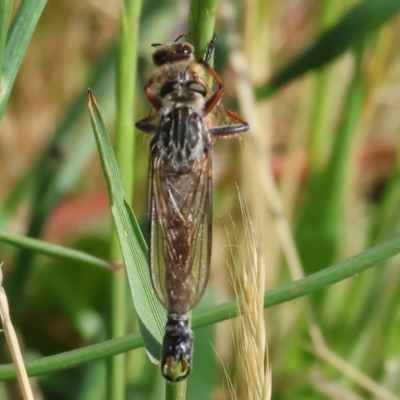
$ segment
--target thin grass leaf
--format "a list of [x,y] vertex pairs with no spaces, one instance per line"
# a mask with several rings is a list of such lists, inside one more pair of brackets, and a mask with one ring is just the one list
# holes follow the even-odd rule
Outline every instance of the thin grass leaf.
[[[358,274],[374,266],[378,267],[382,266],[382,262],[400,253],[400,233],[392,236],[383,242],[356,255],[297,281],[291,282],[266,292],[264,298],[264,307],[266,308],[289,301],[315,292],[331,285]],[[222,321],[237,316],[236,302],[229,302],[218,306],[207,312],[195,314],[193,320],[193,327],[198,327]]]
[[[275,289],[265,292],[264,299],[264,307],[266,308],[299,298],[325,288],[350,277],[354,277],[372,267],[382,267],[384,261],[400,253],[400,232],[379,244],[363,252],[307,277],[281,286]],[[119,354],[143,346],[142,338],[136,333],[124,336],[120,338],[108,340],[94,345],[53,356],[43,358],[26,363],[29,376],[34,376],[74,367],[85,363]],[[195,328],[212,324],[236,317],[238,314],[237,301],[232,301],[220,305],[207,312],[202,312],[194,315],[192,326]],[[0,365],[0,380],[8,380],[15,378],[15,372],[12,364]]]
[[3,62],[4,52],[8,29],[11,13],[13,1],[11,0],[2,0],[0,3],[0,72],[1,74]]
[[[371,349],[376,348],[376,343],[380,342],[379,338],[386,339],[386,331],[383,324],[386,317],[395,315],[389,306],[392,299],[398,291],[398,274],[396,279],[392,271],[388,270],[383,271],[375,270],[373,272],[372,283],[368,286],[364,284],[364,294],[361,309],[347,331],[351,335],[359,337],[357,341],[347,356],[353,366],[361,369],[366,363],[373,362],[370,358],[371,353]],[[374,301],[379,297],[379,302]]]
[[[134,170],[132,162],[135,144],[132,110],[134,109],[134,85],[137,72],[137,46],[139,33],[137,29],[142,4],[141,0],[125,0],[123,6],[120,18],[120,32],[116,70],[116,114],[115,155],[118,166],[122,184],[125,190],[126,200],[131,203],[133,195],[133,178]],[[111,337],[118,337],[126,333],[126,275],[124,269],[112,274],[110,284],[110,307],[111,315],[109,321],[109,331]],[[107,397],[116,400],[123,400],[125,396],[125,355],[122,354],[109,360],[107,392]],[[122,258],[117,230],[113,227],[111,234],[110,259],[115,260]]]
[[8,33],[4,56],[3,67],[0,80],[1,84],[0,88],[0,122],[2,119],[5,109],[15,78],[32,35],[44,8],[46,4],[47,0],[26,0],[21,2]]
[[[195,361],[194,367],[187,382],[187,399],[210,399],[212,396],[213,389],[218,381],[218,368],[215,356],[216,354],[215,349],[213,345],[216,339],[215,326],[211,325],[193,330],[195,342],[193,357]],[[197,312],[204,310],[208,310],[215,306],[215,289],[210,285],[205,292],[200,302],[196,307]]]
[[190,43],[194,46],[197,58],[201,58],[205,53],[208,44],[211,39],[214,32],[215,20],[219,2],[218,0],[191,0],[190,3],[188,30]]
[[[69,352],[66,352],[52,356],[46,357],[31,361],[25,363],[27,371],[29,376],[37,376],[56,371],[60,371],[94,361],[99,360],[132,350],[143,346],[143,340],[139,333],[135,333],[106,341]],[[17,376],[13,364],[0,365],[0,380],[3,381],[13,379]]]
[[[332,95],[332,72],[331,68],[327,67],[317,70],[315,76],[315,84],[312,115],[310,130],[310,143],[309,147],[310,163],[313,172],[323,167],[324,160],[329,151],[329,147],[330,142],[327,137],[330,132],[329,125],[329,111],[331,110],[330,99]],[[319,22],[320,30],[325,30],[332,25],[337,16],[339,7],[337,2],[333,0],[328,0],[321,3],[321,8]]]
[[[69,163],[73,162],[78,168],[82,169],[82,162],[86,161],[87,156],[82,160],[78,158],[76,150],[86,146],[80,141],[81,137],[88,141],[94,148],[94,144],[89,135],[85,135],[83,131],[87,127],[79,127],[86,107],[87,95],[86,90],[76,98],[71,105],[55,131],[51,136],[52,138],[24,177],[20,179],[16,186],[6,200],[4,206],[6,213],[12,215],[30,190],[35,190],[38,183],[37,176],[47,172],[49,168],[54,169],[54,163],[48,163],[56,149],[66,161],[63,165],[54,172],[55,175],[65,174],[64,169]],[[110,95],[110,87],[113,87],[115,53],[115,49],[111,49],[99,63],[93,74],[92,78],[88,82],[88,86],[93,88],[102,100]],[[110,113],[110,119],[114,116]],[[56,177],[54,181],[60,181]],[[63,190],[69,189],[64,186]],[[41,194],[44,195],[43,188]],[[48,188],[45,192],[52,189]]]
[[400,145],[397,151],[397,160],[395,168],[385,189],[378,209],[374,217],[370,234],[369,243],[372,245],[387,236],[391,234],[398,228],[400,220],[400,208],[398,207],[400,200]]
[[316,271],[333,262],[337,246],[339,229],[342,222],[342,214],[349,172],[351,155],[357,126],[361,113],[365,94],[364,85],[361,69],[361,51],[358,50],[355,71],[347,93],[341,126],[335,136],[332,153],[325,169],[321,172],[317,171],[310,186],[309,195],[296,230],[296,237],[300,255],[305,269],[309,274]]
[[400,2],[397,0],[366,0],[357,5],[335,25],[324,33],[306,50],[297,57],[279,72],[275,74],[267,84],[257,90],[257,98],[261,99],[269,97],[279,89],[291,81],[312,70],[322,67],[338,57],[348,50],[356,44],[361,42],[369,33],[377,29],[400,11]]
[[0,231],[0,241],[18,247],[32,250],[37,253],[49,256],[61,260],[67,261],[72,263],[79,262],[83,262],[96,267],[111,269],[112,265],[108,262],[97,257],[91,255],[84,252],[45,242],[41,240],[30,238],[25,236],[15,235]]
[[[11,215],[11,210],[15,209],[12,199],[18,204],[24,197],[24,188],[22,183],[26,183],[28,188],[32,191],[32,214],[28,223],[27,236],[33,238],[39,237],[45,223],[61,196],[73,188],[82,174],[84,167],[93,151],[95,146],[90,132],[91,128],[89,121],[82,120],[85,103],[80,96],[77,101],[73,104],[58,128],[55,132],[52,140],[48,145],[7,201],[7,213]],[[24,304],[25,283],[29,275],[34,255],[30,249],[22,249],[16,258],[16,262],[5,283],[6,290],[9,296],[12,317],[17,321]],[[107,123],[114,117],[114,98],[110,89],[114,84],[114,77],[112,52],[110,52],[96,72],[92,80],[102,100],[106,104],[104,117]]]
[[107,184],[111,207],[118,233],[122,252],[125,262],[133,300],[140,322],[140,328],[147,350],[155,360],[159,358],[166,319],[166,312],[156,297],[152,289],[146,255],[147,251],[143,237],[139,232],[138,224],[131,210],[124,197],[124,192],[112,148],[97,105],[90,89],[88,98],[92,124],[105,177]]
[[141,1],[137,0],[125,0],[123,12],[121,16],[120,29],[120,42],[117,56],[116,79],[116,129],[115,152],[127,200],[131,200],[133,189],[133,180],[134,170],[132,163],[135,142],[134,131],[134,116],[131,114],[134,109],[134,91],[137,67],[137,51],[138,37],[139,33],[137,29],[141,8]]

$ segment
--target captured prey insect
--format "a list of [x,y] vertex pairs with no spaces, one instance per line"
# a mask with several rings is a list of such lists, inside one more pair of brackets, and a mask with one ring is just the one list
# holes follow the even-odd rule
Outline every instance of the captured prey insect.
[[[152,135],[150,146],[149,187],[149,239],[150,243],[149,256],[150,271],[153,287],[158,298],[168,311],[168,315],[162,349],[161,372],[168,381],[177,382],[186,378],[191,371],[193,344],[187,314],[200,300],[204,292],[210,271],[212,206],[212,142],[214,138],[236,135],[248,130],[248,124],[240,117],[228,109],[223,108],[235,124],[217,125],[216,114],[223,92],[223,82],[209,63],[216,41],[215,34],[200,62],[194,60],[194,49],[191,44],[176,42],[157,46],[152,58],[156,68],[145,86],[145,94],[157,113],[135,123],[137,128]],[[217,86],[216,90],[209,89],[205,82],[210,75]],[[158,123],[153,122],[157,117]]]

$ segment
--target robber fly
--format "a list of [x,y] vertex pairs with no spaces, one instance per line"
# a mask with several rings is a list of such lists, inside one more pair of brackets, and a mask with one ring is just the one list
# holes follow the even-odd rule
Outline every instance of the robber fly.
[[[225,111],[236,124],[217,125],[211,117],[223,94],[223,82],[209,63],[216,41],[215,34],[203,58],[195,62],[193,45],[186,43],[175,42],[164,45],[156,44],[153,59],[156,69],[145,85],[145,94],[157,113],[135,123],[137,128],[152,135],[150,146],[149,187],[149,236],[150,240],[149,263],[153,287],[158,298],[168,311],[168,316],[162,348],[161,372],[168,381],[177,382],[186,378],[191,371],[193,344],[187,314],[200,300],[204,292],[210,271],[212,206],[212,142],[214,138],[232,136],[248,130],[248,124],[229,109]],[[211,76],[217,85],[216,90],[210,90],[206,84],[207,75]],[[157,117],[158,123],[153,122]]]

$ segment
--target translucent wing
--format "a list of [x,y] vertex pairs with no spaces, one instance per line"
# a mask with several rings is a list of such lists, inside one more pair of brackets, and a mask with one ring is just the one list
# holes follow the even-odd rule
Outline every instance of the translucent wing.
[[194,307],[200,299],[205,289],[209,275],[211,248],[211,220],[212,216],[211,181],[211,150],[196,161],[190,171],[184,174],[173,173],[163,168],[161,157],[152,157],[150,163],[151,178],[150,176],[150,265],[153,287],[159,299],[170,313],[184,314]]

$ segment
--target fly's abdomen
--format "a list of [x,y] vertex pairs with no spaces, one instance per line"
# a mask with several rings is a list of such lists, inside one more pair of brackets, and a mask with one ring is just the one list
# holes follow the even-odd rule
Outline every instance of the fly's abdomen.
[[188,312],[197,302],[204,290],[208,275],[210,251],[211,201],[209,190],[209,159],[208,154],[193,163],[191,171],[182,175],[163,170],[158,171],[159,182],[156,194],[154,206],[155,217],[152,222],[152,239],[151,244],[152,262],[153,284],[155,283],[156,291],[168,310],[172,313],[182,314]]
[[151,216],[150,237],[150,262],[153,286],[158,297],[171,314],[184,314],[195,306],[203,294],[208,278],[211,248],[211,141],[202,117],[190,107],[177,107],[162,116],[157,130],[151,144],[151,165],[150,210]]

